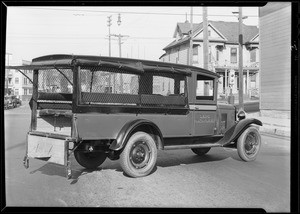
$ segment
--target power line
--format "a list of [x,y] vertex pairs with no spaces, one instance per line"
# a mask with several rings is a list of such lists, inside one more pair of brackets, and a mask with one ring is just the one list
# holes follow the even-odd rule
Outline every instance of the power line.
[[[72,36],[56,36],[40,35],[19,34],[15,35],[8,35],[8,37],[19,37],[23,38],[25,37],[30,38],[34,38],[47,39],[45,38],[54,39],[100,39],[108,39],[108,37],[100,37],[96,35],[94,36],[76,36],[78,37]],[[154,40],[159,39],[157,40],[164,39],[175,39],[172,37],[130,37],[127,39],[147,39]]]
[[[78,12],[82,12],[101,13],[111,13],[116,14],[120,13],[125,14],[131,14],[150,15],[181,15],[179,16],[191,15],[188,13],[167,13],[149,12],[137,12],[115,11],[97,10],[77,10],[71,9],[47,8],[40,8],[36,7],[32,8],[28,7],[24,7],[24,9],[31,9],[48,10],[61,11]],[[219,14],[214,15],[208,14],[208,16],[213,17],[236,17],[235,15],[231,15]],[[204,14],[194,13],[193,16],[201,16]],[[259,16],[251,15],[246,15],[249,17],[257,17]],[[79,14],[75,14],[73,15],[77,15]]]

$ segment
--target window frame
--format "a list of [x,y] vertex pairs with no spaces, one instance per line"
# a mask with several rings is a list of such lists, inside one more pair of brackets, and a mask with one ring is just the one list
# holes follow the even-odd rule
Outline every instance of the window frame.
[[[237,63],[238,59],[237,61],[237,48],[235,47],[231,47],[230,50],[230,62],[233,63]],[[235,50],[235,53],[233,53],[233,50]],[[234,59],[236,60],[233,60]]]
[[252,63],[257,62],[257,52],[255,47],[254,49],[250,50],[250,62]]
[[[217,82],[216,77],[212,76],[213,75],[209,75],[197,73],[194,76],[194,80],[193,95],[194,93],[193,97],[194,103],[199,104],[209,104],[216,105],[217,101]],[[210,99],[197,99],[197,86],[199,78],[202,79],[201,77],[203,77],[204,82],[205,80],[212,81],[212,90],[213,90],[212,94],[212,98]]]

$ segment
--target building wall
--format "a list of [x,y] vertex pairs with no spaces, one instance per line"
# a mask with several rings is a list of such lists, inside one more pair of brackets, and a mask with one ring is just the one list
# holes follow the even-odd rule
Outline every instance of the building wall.
[[291,7],[290,3],[276,3],[272,2],[259,9],[260,49],[260,68],[261,72],[260,77],[260,111],[269,110],[289,111],[291,98],[290,89],[291,83],[291,54],[290,50],[291,42]]
[[[213,63],[214,61],[214,65],[225,66],[231,66],[236,67],[238,66],[239,56],[239,46],[236,44],[226,44],[224,48],[223,49],[218,51],[219,53],[219,59],[217,62],[217,50],[216,46],[221,44],[222,43],[213,42],[209,42],[211,57]],[[160,60],[166,62],[178,63],[183,64],[187,64],[188,55],[189,51],[189,43],[185,43],[185,44],[180,45],[180,47],[175,47],[166,52],[166,55],[161,58]],[[195,41],[193,45],[199,45],[195,47],[198,49],[198,54],[197,56],[193,56],[194,61],[193,65],[196,66],[203,67],[203,41],[199,42]],[[245,46],[243,46],[243,63],[244,67],[245,67],[249,66],[255,62],[250,62],[250,50],[247,50]],[[236,48],[237,50],[237,62],[235,63],[231,63],[231,48]],[[258,49],[256,49],[256,62],[259,62],[259,54],[260,54]],[[178,56],[178,49],[179,51],[179,59]]]

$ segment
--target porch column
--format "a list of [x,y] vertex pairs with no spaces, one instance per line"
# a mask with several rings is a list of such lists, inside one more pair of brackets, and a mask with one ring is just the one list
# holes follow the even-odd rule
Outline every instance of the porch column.
[[223,85],[224,87],[223,80],[223,76],[224,78],[223,74],[220,74],[219,82],[218,89],[218,95],[223,93]]
[[228,86],[227,75],[227,69],[225,69],[225,95],[227,98],[227,90]]
[[247,74],[246,79],[247,82],[246,87],[246,94],[249,95],[250,95],[249,91],[250,87],[249,74],[249,70],[247,70]]

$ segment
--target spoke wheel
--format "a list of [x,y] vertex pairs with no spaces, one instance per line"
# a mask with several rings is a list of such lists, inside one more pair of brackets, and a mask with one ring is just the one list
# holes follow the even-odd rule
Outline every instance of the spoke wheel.
[[148,175],[153,169],[156,163],[157,155],[157,150],[155,142],[152,137],[148,134],[144,132],[137,132],[132,135],[128,141],[126,146],[120,156],[120,163],[123,170],[126,174],[132,177],[140,177]]
[[106,155],[104,152],[95,152],[79,151],[75,151],[74,154],[74,156],[77,162],[82,166],[88,169],[94,169],[101,165],[105,160],[107,156]]
[[194,153],[200,156],[202,156],[209,152],[211,148],[210,147],[208,148],[195,148],[191,149]]
[[255,160],[259,152],[261,145],[261,137],[258,131],[255,127],[250,127],[246,129],[239,138],[237,143],[237,147],[238,153],[241,159],[245,161],[251,161]]

